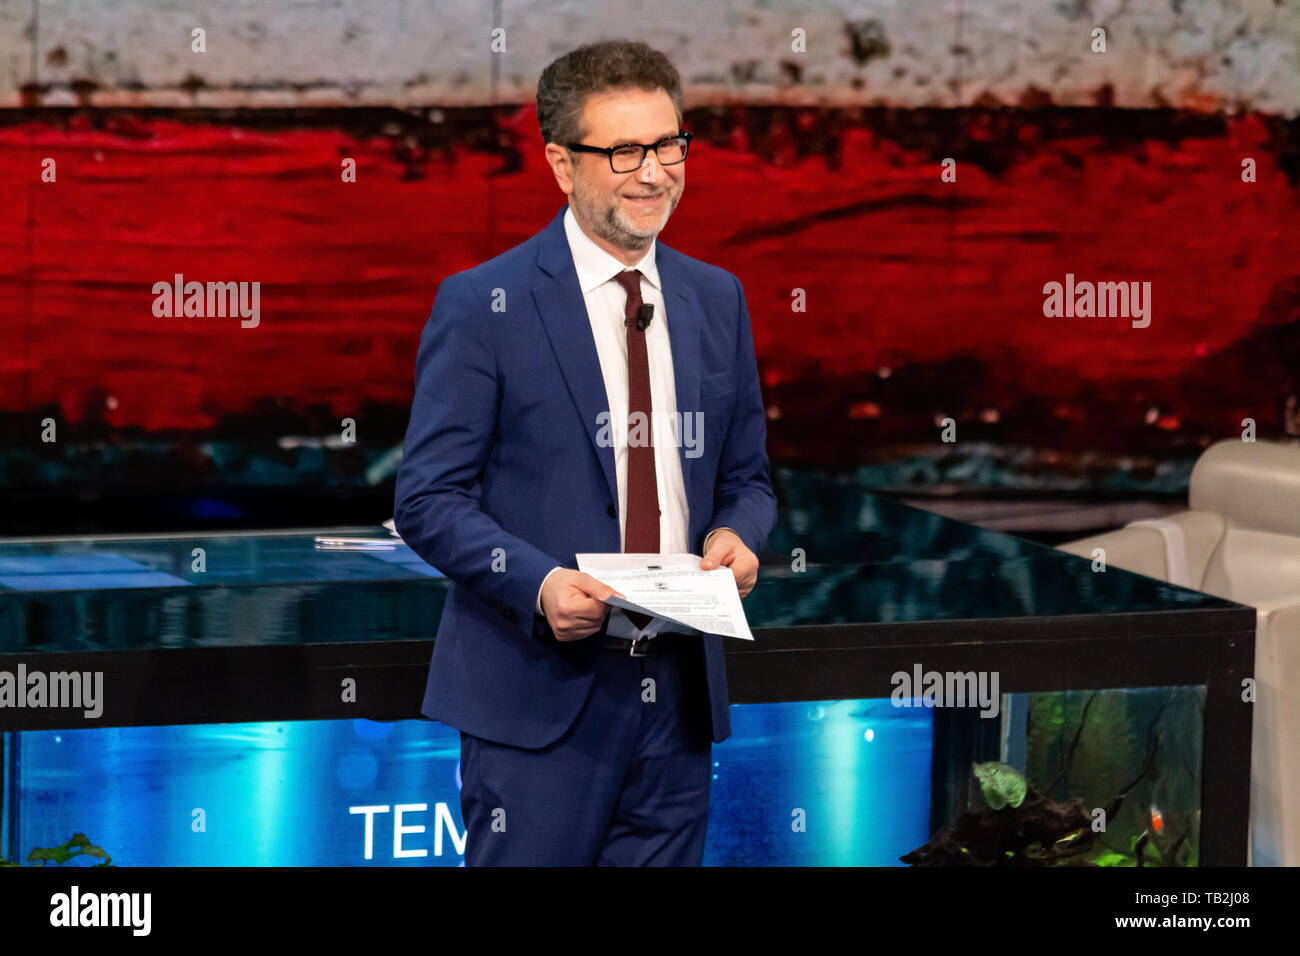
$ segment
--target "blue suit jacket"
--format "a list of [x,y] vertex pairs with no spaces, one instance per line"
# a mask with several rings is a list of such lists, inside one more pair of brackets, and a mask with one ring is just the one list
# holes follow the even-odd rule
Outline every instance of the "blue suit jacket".
[[[535,605],[542,580],[555,565],[576,569],[576,553],[620,551],[614,449],[596,437],[609,406],[588,315],[563,226],[564,207],[543,231],[497,257],[442,281],[421,339],[415,366],[415,394],[395,491],[395,527],[408,546],[452,581],[436,637],[421,713],[478,737],[512,746],[539,748],[554,742],[571,726],[589,694],[599,641],[559,642]],[[679,448],[689,512],[688,546],[697,555],[708,530],[732,527],[755,555],[775,524],[776,506],[765,449],[766,428],[748,312],[740,281],[728,272],[657,243],[656,260],[665,299],[679,413],[703,412],[696,450]],[[722,637],[702,636],[714,741],[730,736]]]

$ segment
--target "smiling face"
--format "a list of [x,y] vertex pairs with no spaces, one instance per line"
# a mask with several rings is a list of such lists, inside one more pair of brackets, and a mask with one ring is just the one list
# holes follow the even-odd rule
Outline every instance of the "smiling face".
[[[685,162],[663,167],[652,150],[637,171],[614,174],[606,155],[569,151],[557,143],[546,144],[546,155],[560,188],[567,195],[578,224],[601,247],[629,266],[637,263],[666,224],[684,189]],[[625,89],[590,95],[583,106],[583,137],[578,141],[590,146],[611,147],[629,143],[650,144],[678,133],[679,126],[671,98],[662,90]]]

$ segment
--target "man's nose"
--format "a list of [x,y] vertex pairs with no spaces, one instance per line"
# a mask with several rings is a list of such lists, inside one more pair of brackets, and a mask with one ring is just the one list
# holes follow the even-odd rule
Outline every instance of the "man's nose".
[[647,151],[643,160],[642,164],[637,173],[639,181],[645,183],[652,184],[656,182],[661,171],[658,164],[657,155],[652,151]]

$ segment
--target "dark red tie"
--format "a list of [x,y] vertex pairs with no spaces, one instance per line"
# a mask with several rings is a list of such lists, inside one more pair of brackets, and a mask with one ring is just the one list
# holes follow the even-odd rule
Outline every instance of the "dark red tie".
[[[653,444],[653,418],[645,331],[637,327],[637,319],[643,305],[639,270],[626,270],[615,276],[627,293],[625,316],[629,386],[628,410],[629,438],[627,453],[627,498],[624,535],[624,553],[660,553],[660,517]],[[645,615],[627,611],[627,615],[638,628],[643,628],[649,620]],[[641,411],[636,445],[632,442],[633,415]]]

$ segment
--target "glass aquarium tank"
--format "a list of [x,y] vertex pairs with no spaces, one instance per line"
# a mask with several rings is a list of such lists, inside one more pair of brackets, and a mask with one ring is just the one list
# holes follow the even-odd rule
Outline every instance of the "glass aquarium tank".
[[[732,706],[733,737],[717,746],[705,865],[1196,866],[1198,856],[1202,687],[1004,694],[998,719],[979,718],[973,711],[898,707],[889,698]],[[439,723],[417,720],[387,722],[359,719],[0,733],[5,746],[5,852],[10,862],[133,865],[458,865],[463,857],[457,734]]]
[[[997,742],[960,740],[975,754],[988,753],[990,742],[1000,750],[995,759],[971,759],[965,777],[953,772],[947,788],[948,811],[928,842],[900,858],[908,864],[928,866],[1196,866],[1199,859],[1203,686],[1043,692],[1005,695]],[[973,725],[971,732],[978,736],[984,729]]]
[[[459,793],[459,733],[428,720],[377,721],[353,719],[28,731],[2,734],[8,791],[0,858],[22,864],[146,866],[458,866],[466,848]],[[899,856],[929,833],[931,712],[895,708],[885,699],[732,705],[733,736],[715,748],[705,865],[900,865]]]

